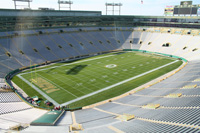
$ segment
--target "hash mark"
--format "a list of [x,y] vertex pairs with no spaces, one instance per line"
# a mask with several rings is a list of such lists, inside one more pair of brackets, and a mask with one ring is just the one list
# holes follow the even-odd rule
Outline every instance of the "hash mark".
[[57,72],[53,72],[52,74],[57,74]]
[[81,83],[77,83],[77,86],[81,86],[83,84]]
[[96,79],[92,79],[89,81],[93,82],[97,80]]
[[109,77],[107,75],[103,75],[105,76],[101,76],[104,78]]

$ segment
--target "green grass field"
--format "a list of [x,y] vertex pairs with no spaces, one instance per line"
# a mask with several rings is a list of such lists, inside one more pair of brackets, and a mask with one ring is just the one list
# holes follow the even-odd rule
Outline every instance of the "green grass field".
[[[182,64],[182,61],[175,61],[175,59],[150,54],[135,52],[122,52],[118,53],[112,53],[88,58],[71,62],[59,63],[45,67],[38,68],[31,71],[26,71],[17,75],[13,78],[13,82],[14,82],[26,92],[29,96],[33,96],[37,95],[44,99],[49,99],[43,95],[45,95],[53,99],[55,103],[62,105],[67,105],[71,108],[74,108],[91,104],[113,97],[117,96],[133,89],[172,70],[178,67]],[[170,63],[173,63],[156,71],[150,73],[149,71]],[[43,92],[40,95],[36,90],[31,87],[35,86],[39,90]],[[132,80],[126,80],[134,77],[140,75],[142,75]],[[79,97],[81,99],[76,101]],[[148,71],[149,73],[143,74]],[[99,90],[106,89],[103,91]],[[98,93],[94,92],[101,91]]]

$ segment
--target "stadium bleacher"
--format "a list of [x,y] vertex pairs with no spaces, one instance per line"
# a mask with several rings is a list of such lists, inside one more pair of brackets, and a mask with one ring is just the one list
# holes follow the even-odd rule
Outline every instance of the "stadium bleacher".
[[[126,48],[130,48],[139,49],[141,45],[135,45],[138,44],[141,37],[141,32],[121,31],[106,31],[96,32],[92,31],[76,33],[69,33],[46,35],[35,36],[35,35],[24,37],[18,37],[11,39],[0,39],[1,44],[3,44],[4,48],[10,53],[12,58],[7,57],[2,50],[2,55],[6,56],[4,58],[9,60],[3,63],[9,66],[8,68],[13,67],[13,69],[19,68],[23,66],[29,66],[31,61],[32,64],[37,63],[37,64],[45,61],[49,61],[56,60],[62,58],[66,58],[72,55],[72,56],[85,55],[89,53],[93,53],[111,50],[115,49]],[[153,39],[155,37],[151,37],[151,40],[147,41],[148,43],[149,41],[153,42],[151,46],[144,50],[157,51],[152,48],[154,47],[158,48],[162,46],[154,42],[162,42],[166,35],[162,35],[161,38],[159,36],[159,40]],[[131,38],[134,43],[131,47],[130,43]],[[21,50],[25,55],[20,54],[19,50]],[[158,35],[154,33],[156,38]],[[89,44],[90,41],[94,45]],[[59,45],[63,48],[59,48],[58,44]],[[34,48],[37,52],[33,51]],[[79,38],[75,37],[79,35]],[[101,40],[102,44],[99,44]],[[39,45],[33,45],[37,43]],[[12,65],[14,61],[15,65]],[[120,43],[117,42],[119,39]],[[17,47],[18,51],[15,50]],[[109,39],[110,45],[108,42]]]
[[13,92],[0,92],[0,103],[4,103],[13,102],[21,102],[21,99]]
[[23,110],[30,109],[31,107],[25,103],[23,102],[11,102],[7,103],[0,103],[0,107],[1,111],[0,114],[3,114],[15,112]]
[[[200,84],[198,80],[200,72],[198,69],[200,67],[199,58],[199,51],[192,52],[192,49],[196,48],[200,48],[198,44],[199,40],[198,36],[153,32],[149,29],[145,31],[138,29],[132,31],[128,28],[123,27],[121,30],[114,30],[108,27],[101,27],[103,31],[99,31],[99,27],[95,28],[82,28],[83,32],[76,28],[62,29],[71,32],[65,33],[49,33],[58,31],[60,30],[46,30],[49,34],[44,33],[40,35],[19,36],[17,37],[0,39],[0,44],[5,50],[1,49],[1,54],[0,58],[2,59],[0,73],[3,76],[12,70],[25,66],[36,63],[36,64],[41,63],[46,61],[50,61],[77,56],[124,48],[127,49],[137,49],[170,54],[183,57],[189,60],[188,64],[179,72],[163,81],[138,92],[117,100],[93,108],[76,111],[74,113],[76,117],[76,122],[83,125],[84,131],[81,132],[114,132],[114,130],[119,130],[125,132],[129,132],[133,131],[138,132],[170,132],[177,131],[182,132],[199,131],[199,125],[198,120],[200,116],[199,108],[200,94],[198,90]],[[12,92],[2,92],[0,95],[0,128],[6,129],[22,123],[29,123],[46,112],[46,111],[35,109],[23,102]],[[126,113],[135,115],[135,119],[126,122],[122,122],[116,119],[116,115],[112,115],[112,113],[121,114]],[[70,123],[67,124],[63,121],[67,121],[71,116],[67,113],[62,120],[58,122],[63,130],[65,125],[69,126]],[[160,104],[160,108],[156,109],[145,109],[141,107],[151,103]],[[167,98],[166,96],[173,93],[180,93],[183,95],[178,98]],[[58,130],[58,127],[52,127],[48,130],[49,127],[38,127],[43,131]],[[32,126],[22,131],[25,132],[37,131],[37,127]],[[193,88],[180,89],[186,86],[195,84],[198,86]],[[24,31],[23,34],[34,34],[39,31]],[[162,43],[171,43],[171,47],[162,47]],[[22,59],[19,49],[25,52]],[[7,50],[13,57],[9,57],[5,54]],[[188,46],[188,49],[183,50],[183,46]],[[38,52],[33,51],[34,47]],[[153,44],[148,45],[149,41]],[[130,44],[130,40],[132,40],[132,44]]]
[[[200,31],[199,29],[200,25],[199,16],[180,15],[176,16],[143,16],[103,15],[98,11],[50,11],[0,9],[0,105],[0,132],[16,132],[9,129],[13,129],[18,130],[18,127],[25,125],[29,128],[21,130],[22,133],[41,132],[70,132],[70,127],[74,124],[80,124],[83,129],[76,131],[88,133],[141,132],[200,132],[200,126],[199,122],[200,114],[200,55]],[[35,108],[21,99],[18,94],[23,91],[16,90],[6,86],[5,80],[11,83],[9,73],[19,68],[23,68],[37,64],[47,64],[48,61],[57,61],[72,59],[85,55],[95,55],[118,49],[122,50],[127,49],[141,50],[166,54],[177,56],[184,58],[188,61],[186,66],[178,72],[169,77],[164,80],[160,80],[155,84],[146,86],[139,91],[130,93],[124,97],[116,100],[108,100],[105,104],[89,107],[74,111],[66,111],[54,126],[30,126],[30,123],[44,115],[48,111],[41,109]],[[116,118],[127,114],[135,117],[128,121]],[[159,105],[159,108],[144,108],[146,105]],[[181,94],[176,97],[170,97],[170,95],[177,95]],[[168,43],[169,47],[162,46]],[[4,76],[9,75],[7,79]]]
[[12,127],[18,127],[22,125],[23,124],[28,124],[48,111],[37,109],[36,109],[32,107],[26,103],[21,100],[15,93],[10,91],[6,92],[2,91],[1,93],[0,91],[0,129],[6,129],[4,130],[12,129]]

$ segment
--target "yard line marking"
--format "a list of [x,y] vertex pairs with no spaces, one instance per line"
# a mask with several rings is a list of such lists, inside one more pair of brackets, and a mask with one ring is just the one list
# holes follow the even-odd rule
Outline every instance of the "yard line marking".
[[[64,76],[61,76],[61,75],[60,76],[57,76],[58,78],[57,78],[61,82],[65,84],[62,80],[63,78],[66,78]],[[75,86],[72,86],[70,85],[73,89],[76,89],[78,91],[84,94],[86,93],[78,89],[74,88]],[[93,90],[89,89],[87,87],[83,86],[86,89],[93,92]],[[76,83],[74,80],[72,80],[69,78],[69,79],[71,82],[75,82]],[[61,70],[58,70],[58,71],[63,72]],[[77,79],[79,78],[73,77]],[[53,76],[49,74],[48,75]],[[61,77],[61,78],[58,77]],[[84,77],[83,77],[84,78]],[[61,80],[60,79],[61,79]],[[69,84],[68,85],[69,85]]]
[[51,81],[39,74],[37,74],[49,82],[53,84],[57,87],[61,89],[74,96],[75,97],[79,97],[77,96],[63,88]]
[[55,105],[58,106],[56,105],[60,105],[58,103],[46,94],[35,86],[35,85],[32,84],[27,80],[20,75],[16,75],[20,78],[26,83],[30,86],[32,86],[32,88],[33,88],[47,99]]
[[[66,66],[79,63],[90,61],[98,59],[106,58],[112,56],[117,56],[115,55],[109,55],[107,56],[99,57],[91,59],[84,60],[75,62],[62,65],[58,66],[56,66],[48,68],[37,70],[35,70],[35,72],[40,71],[46,70],[59,67]],[[18,74],[21,75],[27,74],[32,72],[26,72],[24,73]]]
[[122,81],[112,85],[99,90],[89,94],[83,96],[73,100],[69,101],[65,103],[61,104],[61,106],[65,106],[72,103],[83,99],[88,97],[99,93],[109,89],[117,86],[132,80],[143,76],[150,73],[165,67],[175,63],[179,61],[177,60],[172,62],[159,67],[146,72],[133,77]]
[[[111,56],[106,56],[100,57],[98,58],[103,58],[112,56],[116,56],[114,55],[109,55]],[[80,61],[78,62],[74,62],[74,65],[76,63],[80,63]],[[89,60],[95,60],[96,58],[92,59]],[[134,63],[134,65],[131,63],[132,66],[136,65]],[[108,79],[107,81],[103,81],[105,82],[109,82]],[[56,68],[54,65],[52,68]],[[66,64],[69,65],[71,65],[73,63],[69,64]],[[138,60],[139,62],[143,62],[140,60],[140,61]],[[112,57],[110,58],[114,58],[116,57]],[[85,60],[81,62],[87,61]],[[67,66],[65,65],[63,65],[61,66]],[[95,61],[96,62],[99,60]],[[60,66],[56,66],[59,67],[60,67]],[[126,65],[125,63],[124,65]],[[45,70],[44,68],[43,70]],[[61,71],[60,69],[59,71]],[[60,77],[59,75],[58,77]],[[128,63],[127,62],[127,64],[128,64]],[[49,68],[48,67],[48,69],[49,69]],[[94,72],[93,71],[93,73],[94,73]],[[116,71],[116,73],[117,73],[117,72]],[[61,77],[62,77],[62,76],[61,75]],[[60,80],[59,79],[59,81],[60,81]],[[84,88],[85,88],[85,87],[84,86]],[[87,88],[86,87],[86,89],[87,89]],[[99,87],[99,89],[100,89],[100,88]],[[90,90],[90,89],[89,88],[89,90]],[[91,94],[91,93],[90,92],[90,94]],[[50,101],[50,100],[49,99],[49,101]]]
[[[58,106],[59,104],[49,96],[46,94],[33,84],[31,83],[20,75],[16,75],[20,78],[26,83],[37,91],[41,94],[47,99],[55,105]],[[49,82],[53,84],[57,87],[63,90],[77,98],[77,96],[72,93],[61,87],[49,80],[45,78],[39,74],[37,74]]]

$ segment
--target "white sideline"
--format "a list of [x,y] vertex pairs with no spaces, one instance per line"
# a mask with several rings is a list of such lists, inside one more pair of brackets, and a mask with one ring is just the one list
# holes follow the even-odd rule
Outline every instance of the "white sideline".
[[20,78],[26,83],[33,88],[42,95],[56,106],[60,105],[54,100],[42,91],[35,86],[35,85],[31,83],[20,75],[16,75]]
[[[117,86],[132,80],[140,77],[155,71],[159,69],[163,68],[172,64],[178,62],[178,60],[172,62],[159,67],[146,72],[141,74],[128,79],[122,81],[112,85],[99,90],[83,96],[70,101],[66,102],[62,104],[57,103],[57,102],[42,91],[34,85],[32,84],[27,80],[20,75],[26,74],[31,72],[23,73],[18,75],[16,75],[20,78],[26,83],[30,86],[31,86],[37,91],[41,94],[47,99],[51,102],[56,106],[65,106],[72,103],[88,97],[104,91]],[[104,58],[112,56],[115,56],[113,55],[107,55],[109,56],[105,56],[92,59],[85,60],[72,63],[63,65],[60,66],[64,66],[78,63],[92,60]],[[38,71],[45,70],[47,69],[39,69],[41,70],[36,70]],[[50,68],[46,68],[49,69],[54,68],[56,67],[52,67]],[[58,67],[60,67],[59,65]]]
[[[25,72],[27,73],[18,74],[17,76],[30,86],[33,88],[42,95],[48,100],[54,104],[56,106],[60,106],[59,103],[58,103],[53,99],[46,94],[33,84],[31,83],[20,75],[23,75],[31,72]],[[65,64],[60,66],[52,67],[44,69],[36,70],[37,71],[47,70],[53,68],[64,66],[65,66],[78,63],[89,61],[99,59],[108,57],[113,56],[115,55],[109,55],[107,56],[99,57],[85,60],[79,61],[73,63]]]
[[132,80],[140,77],[155,71],[159,69],[163,68],[179,61],[177,60],[173,62],[167,64],[151,70],[141,74],[125,80],[112,85],[104,88],[100,90],[94,92],[83,96],[67,102],[60,105],[61,106],[65,106],[72,103],[88,97],[104,91],[117,86]]
[[[34,70],[34,72],[46,70],[59,67],[70,65],[79,63],[84,62],[85,62],[98,59],[104,58],[112,56],[115,56],[113,55],[109,55],[107,56],[99,57],[85,60],[75,62],[62,65],[58,66],[56,66],[48,68],[36,70]],[[27,74],[32,72],[26,72],[24,73],[18,74],[21,75]]]

